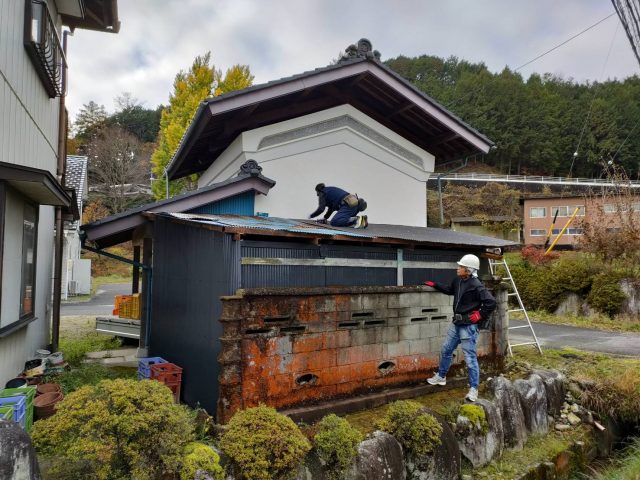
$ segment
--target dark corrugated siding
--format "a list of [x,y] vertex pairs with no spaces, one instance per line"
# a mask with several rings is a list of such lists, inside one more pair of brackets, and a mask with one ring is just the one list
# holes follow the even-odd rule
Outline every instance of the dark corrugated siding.
[[221,309],[220,296],[233,294],[239,286],[239,244],[229,235],[177,224],[158,217],[154,226],[153,296],[150,347],[150,356],[161,356],[183,368],[182,399],[191,406],[199,403],[210,413],[215,413],[218,394],[218,380],[219,368],[217,358],[220,351],[219,340],[222,330],[219,320]]

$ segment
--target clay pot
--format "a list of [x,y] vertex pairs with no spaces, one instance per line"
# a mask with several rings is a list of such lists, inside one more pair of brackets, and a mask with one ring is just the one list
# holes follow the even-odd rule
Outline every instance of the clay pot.
[[34,411],[36,418],[41,419],[47,418],[53,415],[56,409],[56,404],[64,398],[64,395],[59,391],[54,391],[41,394],[34,399],[33,402]]
[[41,395],[46,393],[55,392],[61,392],[61,388],[59,384],[53,383],[45,383],[37,385],[36,390],[38,395]]

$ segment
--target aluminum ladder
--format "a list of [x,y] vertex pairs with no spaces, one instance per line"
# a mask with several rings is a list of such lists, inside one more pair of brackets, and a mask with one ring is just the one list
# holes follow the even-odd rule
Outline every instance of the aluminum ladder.
[[513,356],[513,347],[528,345],[535,345],[541,355],[543,353],[539,342],[532,325],[529,316],[520,296],[514,280],[507,264],[506,260],[503,256],[501,259],[489,259],[490,270],[492,275],[496,275],[497,266],[503,267],[506,272],[506,276],[502,277],[509,281],[511,291],[507,294],[508,298],[515,297],[517,301],[519,308],[511,309],[507,310],[508,313],[515,312],[523,312],[526,323],[525,325],[515,326],[509,326],[507,330],[513,330],[527,328],[529,329],[533,338],[533,341],[512,344],[509,337],[508,340],[508,352],[510,356]]

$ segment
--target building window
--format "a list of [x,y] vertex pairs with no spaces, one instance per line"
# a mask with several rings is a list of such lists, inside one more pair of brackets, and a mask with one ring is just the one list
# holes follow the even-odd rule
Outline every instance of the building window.
[[530,231],[530,235],[533,236],[544,236],[546,233],[547,232],[543,229],[531,229]]
[[560,229],[558,228],[554,228],[556,229],[552,229],[552,235],[558,235],[560,233]]
[[583,229],[579,228],[568,228],[566,232],[569,235],[582,235],[583,233]]
[[530,218],[542,218],[546,217],[546,208],[544,207],[531,207],[530,210]]
[[568,215],[567,216],[568,207],[566,206],[560,206],[556,207],[552,207],[551,212],[551,216],[554,217],[557,215],[559,217],[567,217]]
[[613,204],[604,204],[603,208],[604,212],[604,213],[609,214],[615,213],[617,210],[615,205]]
[[49,13],[46,2],[42,0],[25,0],[25,15],[23,44],[40,79],[50,98],[64,95],[63,73],[67,63],[61,46],[56,27]]
[[578,210],[575,216],[585,216],[585,207],[580,205],[574,205],[570,206],[559,206],[551,208],[551,216],[554,217],[556,216],[556,211],[558,217],[568,217],[572,216],[577,207]]
[[36,265],[37,215],[36,208],[30,204],[25,204],[23,221],[22,242],[21,278],[20,289],[20,318],[34,315],[34,301],[35,279]]

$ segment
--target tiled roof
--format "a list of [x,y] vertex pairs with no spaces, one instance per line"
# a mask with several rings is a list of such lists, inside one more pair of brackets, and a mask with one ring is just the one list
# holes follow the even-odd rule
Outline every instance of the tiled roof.
[[[81,216],[82,214],[82,208],[83,200],[89,194],[85,189],[87,172],[88,160],[86,156],[80,156],[68,155],[66,160],[65,179],[65,187],[75,190],[78,209]],[[70,228],[75,229],[77,226],[77,222],[73,222]]]

